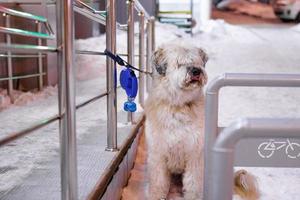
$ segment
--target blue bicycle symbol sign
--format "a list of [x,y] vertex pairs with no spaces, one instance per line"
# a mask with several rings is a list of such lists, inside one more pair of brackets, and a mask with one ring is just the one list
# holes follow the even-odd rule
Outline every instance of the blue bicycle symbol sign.
[[292,142],[288,139],[285,141],[276,141],[273,139],[269,139],[271,140],[261,143],[258,147],[258,153],[260,157],[265,158],[269,158],[273,156],[275,152],[281,149],[285,148],[285,153],[289,158],[294,159],[299,158],[300,156],[300,144],[296,143],[297,142]]

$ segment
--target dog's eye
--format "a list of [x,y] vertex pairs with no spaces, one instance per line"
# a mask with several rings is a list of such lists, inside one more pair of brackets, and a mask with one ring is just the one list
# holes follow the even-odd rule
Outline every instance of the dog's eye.
[[155,66],[158,73],[159,74],[163,76],[167,75],[166,74],[167,67],[167,63],[163,63],[165,64],[157,65]]

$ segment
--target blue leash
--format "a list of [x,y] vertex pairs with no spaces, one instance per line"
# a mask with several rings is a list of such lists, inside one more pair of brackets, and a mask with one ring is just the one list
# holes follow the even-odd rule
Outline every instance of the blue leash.
[[134,101],[137,95],[138,89],[138,82],[134,70],[138,71],[142,73],[151,74],[151,73],[141,70],[131,65],[120,57],[121,56],[116,55],[111,52],[105,49],[104,53],[113,60],[120,65],[126,67],[126,68],[121,71],[120,76],[120,82],[121,86],[125,91],[128,97],[128,102],[127,100],[124,104],[124,110],[128,112],[135,112],[137,109],[136,103]]

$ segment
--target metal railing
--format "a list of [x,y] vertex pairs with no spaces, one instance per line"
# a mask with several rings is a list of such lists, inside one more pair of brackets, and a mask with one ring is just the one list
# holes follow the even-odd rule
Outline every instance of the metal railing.
[[[78,199],[77,182],[77,169],[75,111],[80,108],[101,98],[107,96],[107,145],[106,150],[110,151],[114,151],[118,150],[117,137],[117,98],[115,81],[116,65],[115,61],[107,57],[107,92],[103,93],[76,106],[75,103],[75,88],[74,63],[73,58],[75,51],[73,47],[74,35],[73,31],[74,26],[73,11],[78,12],[92,20],[106,25],[106,49],[112,53],[116,53],[116,27],[122,30],[127,29],[127,26],[121,25],[116,22],[116,9],[115,0],[107,0],[106,5],[106,11],[97,11],[85,4],[77,0],[75,4],[72,0],[60,0],[56,2],[56,23],[57,29],[56,34],[57,44],[57,48],[37,45],[0,44],[0,50],[10,52],[10,54],[2,57],[14,57],[13,53],[22,53],[23,55],[34,56],[30,54],[37,53],[40,55],[43,53],[57,53],[58,71],[58,101],[59,113],[28,128],[15,133],[12,133],[5,137],[0,139],[0,147],[58,120],[59,119],[61,172],[61,198],[64,200],[73,200]],[[140,18],[139,49],[139,62],[141,70],[145,68],[145,52],[144,54],[145,43],[144,39],[146,34],[144,30],[145,16],[149,16],[139,3],[136,1],[130,1],[133,5],[137,4],[136,8],[138,9]],[[154,19],[150,17],[147,20],[147,64],[151,63],[149,62],[150,57],[154,48]],[[133,48],[134,43],[133,20],[133,13],[129,13],[128,18],[132,20],[128,25],[131,39],[127,44]],[[139,81],[140,79],[139,98],[140,102],[143,106],[145,89],[144,86],[144,75],[140,74]],[[93,52],[76,50],[76,53],[104,56],[103,52]],[[127,57],[133,59],[135,55],[133,49],[128,49]],[[99,21],[99,15],[101,15],[101,20]],[[104,24],[102,19],[106,19]],[[149,65],[146,69],[150,69]]]
[[103,25],[106,25],[106,16],[107,12],[105,11],[99,11],[94,9],[88,5],[78,0],[73,1],[75,2],[74,7],[74,11],[90,19]]
[[[145,70],[145,58],[144,60],[145,55],[144,51],[145,43],[145,33],[144,29],[145,23],[146,20],[147,39],[146,56],[147,54],[146,60],[146,64],[147,68],[146,71],[151,72],[151,65],[150,61],[152,52],[155,46],[154,41],[155,36],[154,34],[155,20],[151,17],[149,15],[138,1],[134,0],[127,1],[128,9],[127,35],[127,43],[128,41],[127,49],[128,53],[127,60],[128,58],[128,63],[134,66],[135,64],[134,51],[135,53],[134,46],[134,42],[135,42],[134,38],[135,34],[134,25],[135,20],[134,17],[134,13],[135,9],[138,13],[139,19],[139,66],[141,70]],[[141,105],[144,105],[145,76],[143,73],[139,73],[139,100]],[[133,113],[129,112],[128,113],[127,121],[130,123],[133,123],[134,119]],[[151,77],[147,74],[147,91],[148,93],[151,86]]]
[[[97,10],[93,8],[87,4],[79,0],[74,0],[75,4],[74,5],[74,11],[88,18],[105,26],[106,25],[106,21],[107,11],[103,11]],[[118,29],[123,30],[127,30],[127,25],[121,24],[117,22],[116,21],[116,25]]]
[[47,23],[47,19],[44,17],[43,16],[39,16],[28,13],[15,10],[3,7],[4,6],[0,6],[0,12],[5,13],[8,15],[15,16],[28,19],[37,21]]
[[50,35],[39,32],[35,32],[27,31],[20,29],[4,27],[0,27],[0,32],[7,34],[19,35],[22,36],[38,38],[45,39],[54,39],[53,35]]
[[[233,125],[227,128],[218,127],[219,96],[219,92],[221,88],[229,86],[240,87],[300,87],[300,74],[239,74],[227,73],[211,81],[206,90],[205,107],[205,149],[204,188],[204,200],[219,200],[220,198],[226,200],[232,199],[232,184],[227,184],[233,180],[232,170],[234,155],[234,149],[237,142],[242,138],[273,137],[280,137],[285,138],[290,136],[293,137],[300,137],[299,127],[300,121],[295,119],[285,119],[281,120],[271,119],[266,120],[262,119],[239,121]],[[245,166],[249,159],[256,156],[250,154],[250,150],[255,144],[249,142],[245,144],[247,149],[247,156],[240,156],[237,158],[240,166]],[[294,159],[292,163],[283,162],[281,166],[284,167],[299,167],[300,162]],[[261,166],[262,159],[250,166]],[[262,166],[272,166],[275,164],[271,162]],[[219,192],[223,192],[221,198]],[[220,152],[222,147],[222,153]]]
[[290,119],[286,118],[278,119],[254,118],[245,119],[241,119],[235,122],[221,132],[214,145],[212,149],[211,181],[212,181],[211,185],[208,189],[210,190],[208,198],[204,199],[213,200],[231,200],[233,193],[233,185],[234,175],[233,171],[234,161],[234,156],[236,148],[237,143],[243,139],[248,138],[280,138],[285,137],[296,138],[300,138],[300,119]]
[[[0,27],[0,32],[6,34],[6,44],[2,43],[0,45],[0,49],[6,52],[7,66],[8,77],[0,78],[0,81],[8,81],[8,93],[12,102],[13,80],[18,79],[25,78],[38,77],[38,87],[41,91],[43,87],[43,76],[46,74],[43,71],[43,59],[44,57],[41,51],[37,50],[38,68],[38,74],[34,74],[19,76],[13,76],[13,64],[12,59],[17,57],[12,55],[11,51],[17,48],[20,50],[23,49],[26,54],[28,49],[32,50],[32,48],[43,49],[48,51],[47,47],[42,47],[42,39],[55,39],[54,34],[52,29],[46,18],[42,16],[39,16],[28,13],[15,10],[7,8],[0,6],[0,11],[5,19],[5,27]],[[27,31],[20,29],[15,28],[11,28],[11,16],[35,21],[36,25],[37,32]],[[11,43],[11,35],[15,35],[28,37],[37,38],[37,46],[29,45],[20,45]],[[44,25],[47,33],[42,33],[42,25]],[[22,55],[18,55],[18,59],[22,57]],[[13,51],[17,54],[19,52]]]

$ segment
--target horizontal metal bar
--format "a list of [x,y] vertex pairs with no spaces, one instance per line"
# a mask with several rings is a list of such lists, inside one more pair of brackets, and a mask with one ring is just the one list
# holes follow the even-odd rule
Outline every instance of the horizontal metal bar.
[[211,81],[207,88],[206,92],[207,94],[212,93],[216,93],[221,87],[228,86],[240,86],[267,87],[300,87],[300,74],[257,74],[253,73],[253,74],[249,73],[245,74],[241,73],[225,73]]
[[[80,50],[76,50],[75,53],[77,54],[92,55],[98,55],[105,56],[107,55],[103,52],[96,51]],[[128,54],[122,53],[117,53],[117,55],[122,56],[128,56]],[[138,57],[140,56],[137,54],[133,56]]]
[[16,53],[35,53],[52,52],[57,52],[57,48],[56,47],[44,46],[30,45],[14,44],[8,45],[4,43],[0,43],[0,51],[8,51]]
[[[14,58],[37,58],[40,56],[35,54],[31,55],[23,55],[19,54],[19,55],[14,54],[16,55],[1,54],[0,53],[0,58],[5,58],[9,57]],[[46,57],[46,55],[42,54],[42,57]]]
[[145,17],[145,19],[149,20],[150,18],[150,16],[144,8],[140,3],[138,0],[134,0],[134,6],[136,10],[140,13],[143,13]]
[[109,93],[106,92],[104,93],[103,93],[95,97],[93,97],[93,98],[81,103],[77,105],[76,104],[76,109],[78,109],[95,101],[107,95]]
[[98,55],[105,56],[107,55],[103,52],[95,51],[81,50],[75,50],[75,53],[78,54],[93,55]]
[[42,122],[36,124],[29,128],[23,130],[19,132],[14,133],[1,139],[0,140],[0,146],[2,146],[17,139],[26,135],[47,125],[59,119],[59,115],[56,115],[52,117],[45,120],[42,120]]
[[128,29],[128,25],[126,24],[121,24],[117,22],[117,29],[125,31]]
[[[0,140],[0,146],[2,146],[17,139],[26,135],[47,125],[59,119],[61,117],[58,115],[56,115],[52,117],[45,120],[42,120],[42,122],[36,124],[31,127],[30,127],[19,132],[13,133],[1,139]],[[77,105],[76,108],[77,109],[78,109],[95,101],[100,99],[108,94],[109,93],[105,92],[84,102]]]
[[[129,55],[125,53],[118,53],[117,55],[124,57],[127,57]],[[136,54],[133,56],[138,57],[139,57],[139,54]],[[146,55],[145,56],[146,58]]]
[[28,78],[37,77],[41,75],[46,75],[46,73],[42,73],[40,74],[39,72],[38,74],[34,74],[19,76],[10,77],[4,78],[0,78],[0,81],[15,80],[20,79],[24,79]]
[[0,32],[7,34],[19,35],[22,36],[38,38],[47,39],[54,39],[56,38],[52,35],[45,34],[43,33],[27,31],[25,30],[13,28],[1,27],[0,28]]
[[24,18],[38,21],[43,22],[47,22],[47,19],[45,17],[41,16],[34,15],[29,13],[24,12],[11,9],[1,6],[0,7],[0,12],[1,12],[5,13],[9,15],[16,16]]
[[300,118],[257,118],[242,118],[230,124],[228,127],[224,128],[217,138],[213,149],[217,151],[220,150],[226,150],[224,149],[230,150],[234,149],[237,142],[242,139],[249,138],[256,138],[260,137],[269,138],[275,138],[273,137],[280,138],[300,138]]

